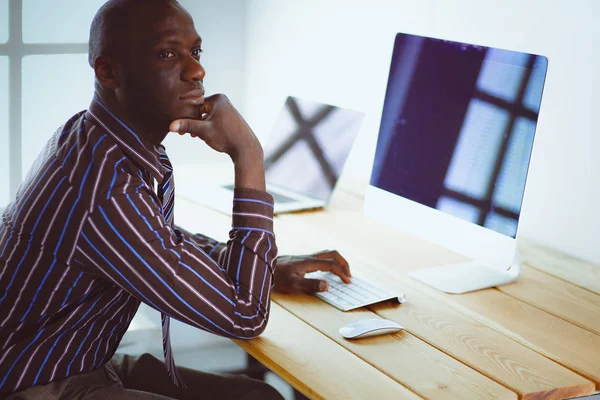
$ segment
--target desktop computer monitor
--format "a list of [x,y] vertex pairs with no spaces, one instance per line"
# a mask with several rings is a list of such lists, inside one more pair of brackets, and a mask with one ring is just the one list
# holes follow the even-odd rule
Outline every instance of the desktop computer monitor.
[[445,292],[460,293],[501,285],[516,279],[520,268],[516,248],[521,208],[548,63],[545,56],[399,33],[395,40],[371,179],[366,195],[365,210],[367,215],[394,225],[403,230],[467,256],[472,262],[456,265],[444,265],[412,271],[410,276]]

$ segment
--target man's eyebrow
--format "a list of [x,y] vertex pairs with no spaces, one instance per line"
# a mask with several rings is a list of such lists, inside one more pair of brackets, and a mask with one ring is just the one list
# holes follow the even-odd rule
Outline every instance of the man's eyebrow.
[[[179,38],[174,36],[168,37],[170,36],[163,36],[157,41],[157,45],[162,45],[166,44],[175,45],[179,45],[183,43],[183,41]],[[194,42],[194,44],[202,44],[202,40],[199,36]]]

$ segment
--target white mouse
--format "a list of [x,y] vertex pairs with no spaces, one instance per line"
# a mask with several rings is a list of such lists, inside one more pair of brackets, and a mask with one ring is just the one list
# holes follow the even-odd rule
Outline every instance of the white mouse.
[[374,318],[370,319],[366,319],[355,321],[340,328],[339,332],[345,339],[356,339],[396,332],[403,330],[404,327],[393,321],[380,318]]

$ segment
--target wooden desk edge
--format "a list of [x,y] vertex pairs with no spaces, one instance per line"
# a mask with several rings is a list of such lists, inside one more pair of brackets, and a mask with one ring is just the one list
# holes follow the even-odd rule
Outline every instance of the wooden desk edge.
[[[260,349],[260,344],[255,340],[233,340],[236,344],[296,389],[309,398],[325,398],[322,394],[313,389],[293,372],[287,369],[270,356],[265,351]],[[362,371],[370,374],[370,379],[378,379],[380,384],[387,385],[387,389],[392,389],[390,395],[410,400],[423,398],[384,373],[350,352],[344,352],[343,354],[367,369]],[[337,343],[293,314],[283,307],[276,303],[272,303],[271,307],[273,311],[286,317],[292,318],[299,324],[329,343],[340,350],[346,350]],[[312,371],[305,369],[306,373]],[[347,377],[348,381],[352,377]]]

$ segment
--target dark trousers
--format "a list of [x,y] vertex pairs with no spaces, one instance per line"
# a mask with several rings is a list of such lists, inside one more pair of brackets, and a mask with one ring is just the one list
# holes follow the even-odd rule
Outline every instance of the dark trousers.
[[43,385],[36,386],[11,395],[5,400],[114,400],[163,400],[178,399],[183,400],[206,399],[283,400],[282,396],[273,388],[266,383],[241,376],[212,374],[184,368],[178,368],[181,376],[187,387],[186,389],[179,388],[171,382],[163,362],[148,354],[137,357],[116,355],[102,367],[89,373],[72,376]]

